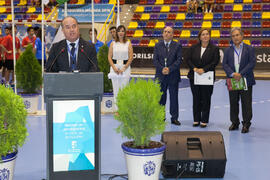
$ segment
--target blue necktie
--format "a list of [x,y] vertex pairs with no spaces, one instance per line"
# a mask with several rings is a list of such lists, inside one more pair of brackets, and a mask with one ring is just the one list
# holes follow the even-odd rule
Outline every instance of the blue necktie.
[[75,48],[75,43],[70,43],[71,47],[72,46],[71,50],[70,54],[71,52],[70,58],[72,71],[73,70],[77,69],[76,68],[76,63]]

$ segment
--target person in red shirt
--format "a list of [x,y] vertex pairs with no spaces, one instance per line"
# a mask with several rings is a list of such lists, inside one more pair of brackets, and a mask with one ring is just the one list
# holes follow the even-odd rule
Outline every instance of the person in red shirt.
[[[5,76],[6,86],[9,86],[9,81],[10,73],[13,72],[14,68],[14,64],[13,49],[13,44],[12,31],[12,27],[9,27],[9,33],[4,39],[2,42],[3,45],[7,51],[5,53],[5,61],[4,66],[6,69]],[[20,41],[18,37],[15,37],[15,41],[16,55],[16,59],[18,59],[20,54]],[[15,34],[17,33],[17,29],[15,25]],[[14,79],[14,73],[13,75],[13,81]]]
[[2,43],[1,45],[3,38],[1,33],[0,38],[0,69],[2,69],[2,70],[1,84],[3,84],[4,80],[3,82],[4,78],[3,80],[4,75],[3,77],[4,68],[3,63],[4,65],[3,61],[4,63],[4,51]]
[[28,37],[27,35],[24,39],[23,37],[22,43],[22,47],[25,48],[30,44],[32,44],[33,48],[35,46],[35,42],[36,38],[34,28],[32,27],[28,27],[27,29]]

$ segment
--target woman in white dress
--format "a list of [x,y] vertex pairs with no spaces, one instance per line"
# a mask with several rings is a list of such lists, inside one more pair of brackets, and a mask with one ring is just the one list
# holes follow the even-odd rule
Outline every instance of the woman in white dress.
[[119,25],[116,31],[116,37],[115,41],[112,42],[109,48],[108,59],[109,62],[111,67],[110,68],[110,72],[108,76],[110,80],[111,78],[113,87],[114,99],[116,103],[116,99],[119,89],[122,88],[128,84],[130,78],[131,70],[130,65],[133,59],[133,49],[131,43],[126,37],[126,29],[123,25]]

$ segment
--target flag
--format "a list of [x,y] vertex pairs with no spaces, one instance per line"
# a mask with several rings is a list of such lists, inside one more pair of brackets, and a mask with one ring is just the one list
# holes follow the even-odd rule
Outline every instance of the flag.
[[55,37],[54,38],[52,44],[53,46],[53,44],[58,42],[64,39],[65,39],[64,33],[62,31],[62,27],[60,24],[60,27],[59,27]]

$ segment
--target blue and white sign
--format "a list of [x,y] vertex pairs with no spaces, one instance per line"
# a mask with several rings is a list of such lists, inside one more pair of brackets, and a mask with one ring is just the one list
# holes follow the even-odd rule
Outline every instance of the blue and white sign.
[[54,172],[61,171],[70,171],[91,170],[95,170],[95,131],[94,127],[95,121],[94,114],[95,110],[94,105],[95,105],[94,100],[65,100],[61,101],[53,101],[53,168]]
[[[78,21],[79,22],[88,22],[86,23],[92,22],[92,6],[91,4],[77,5],[69,5],[68,3],[67,11],[67,15],[70,16],[74,16]],[[105,22],[109,15],[113,7],[113,4],[95,4],[94,7],[94,21],[97,22]],[[64,7],[65,6],[61,5],[58,10],[58,20],[62,20],[64,17]],[[112,13],[109,18],[108,21],[110,21],[113,15],[113,13]]]

